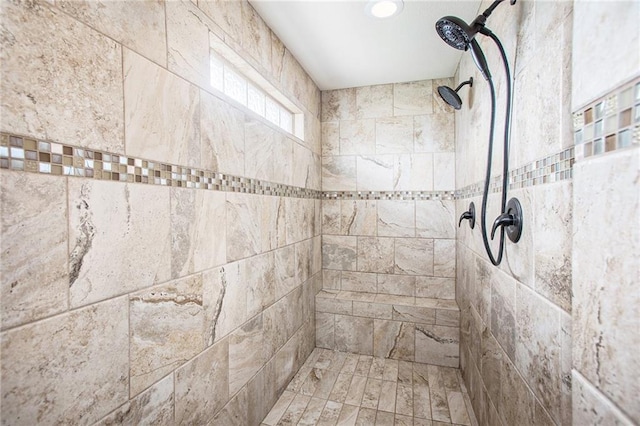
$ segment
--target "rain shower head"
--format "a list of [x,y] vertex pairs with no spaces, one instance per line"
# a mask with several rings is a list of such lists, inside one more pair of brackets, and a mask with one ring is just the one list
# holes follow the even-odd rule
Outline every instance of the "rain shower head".
[[456,89],[453,89],[447,86],[439,86],[437,89],[439,94],[444,101],[455,109],[457,110],[461,109],[462,101],[457,92],[464,86],[468,84],[472,87],[473,85],[473,78],[471,77],[470,79],[458,85]]

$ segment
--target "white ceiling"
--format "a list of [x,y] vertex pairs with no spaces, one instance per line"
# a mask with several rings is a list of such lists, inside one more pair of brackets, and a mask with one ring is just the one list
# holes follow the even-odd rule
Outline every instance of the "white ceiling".
[[458,16],[470,23],[478,13],[481,0],[405,0],[403,11],[395,17],[384,19],[375,19],[365,14],[366,0],[352,1],[302,0],[250,0],[251,4],[297,59],[321,89],[325,90],[448,77],[453,76],[462,53],[446,45],[435,32],[435,21],[446,15]]

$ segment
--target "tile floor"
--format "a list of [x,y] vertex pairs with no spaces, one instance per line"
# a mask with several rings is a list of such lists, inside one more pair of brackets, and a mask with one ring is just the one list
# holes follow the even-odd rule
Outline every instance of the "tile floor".
[[472,412],[467,392],[458,369],[347,353],[316,348],[263,421],[262,426],[291,425],[361,425],[365,426],[382,425],[394,425],[437,426],[450,424],[476,426],[477,422]]

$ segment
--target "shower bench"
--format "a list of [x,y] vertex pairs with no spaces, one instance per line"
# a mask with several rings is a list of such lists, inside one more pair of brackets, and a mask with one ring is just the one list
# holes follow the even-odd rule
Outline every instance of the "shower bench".
[[332,290],[323,289],[315,297],[316,323],[316,346],[324,348],[366,355],[452,367],[459,367],[459,329],[460,315],[456,300],[435,299],[374,293]]

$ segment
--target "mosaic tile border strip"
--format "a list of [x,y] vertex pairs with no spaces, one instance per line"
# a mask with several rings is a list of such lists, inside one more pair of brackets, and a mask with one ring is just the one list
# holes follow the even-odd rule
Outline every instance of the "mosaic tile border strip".
[[[176,187],[290,197],[335,200],[450,200],[474,197],[482,194],[483,182],[479,182],[454,191],[320,191],[199,169],[87,149],[75,146],[4,133],[0,133],[0,169],[6,169],[53,175],[91,178],[95,179]],[[574,147],[510,171],[509,188],[514,189],[571,179],[574,161]],[[501,191],[501,176],[494,176],[490,185],[490,193],[496,193]]]
[[332,200],[451,200],[455,199],[455,191],[327,191],[323,192],[323,199]]
[[52,175],[90,178],[104,180],[175,187],[247,193],[251,194],[320,199],[322,191],[219,173],[207,170],[187,167],[83,148],[71,145],[45,141],[38,139],[4,133],[0,133],[0,169],[6,169]]
[[590,103],[573,114],[574,140],[577,161],[594,156],[600,155],[617,150],[640,145],[640,76],[621,86],[610,93]]
[[[572,179],[573,175],[573,166],[575,162],[575,152],[574,148],[568,148],[563,151],[525,165],[509,172],[509,189],[511,190]],[[483,191],[484,182],[478,182],[460,189],[456,191],[456,199],[463,199],[480,196],[482,195]],[[497,193],[502,191],[502,176],[499,175],[492,178],[489,188],[489,193]]]

